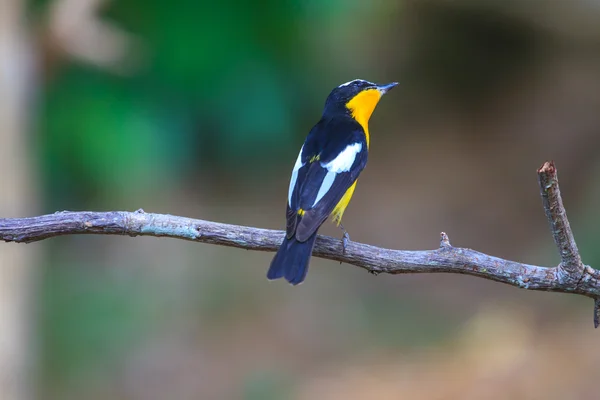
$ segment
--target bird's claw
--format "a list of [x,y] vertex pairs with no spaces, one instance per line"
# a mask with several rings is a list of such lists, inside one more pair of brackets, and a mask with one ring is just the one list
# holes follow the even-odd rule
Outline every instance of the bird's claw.
[[341,223],[340,226],[343,231],[342,243],[343,247],[343,254],[347,253],[346,252],[347,247],[350,240],[350,237],[348,233]]
[[342,240],[343,248],[343,253],[345,253],[348,245],[349,240],[350,242],[350,237],[348,233],[346,232],[344,232]]

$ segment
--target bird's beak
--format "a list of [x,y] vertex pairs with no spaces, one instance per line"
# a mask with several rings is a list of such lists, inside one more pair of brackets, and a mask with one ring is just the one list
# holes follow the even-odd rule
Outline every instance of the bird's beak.
[[398,85],[398,82],[392,82],[392,83],[381,85],[376,86],[377,90],[383,95],[393,88],[397,85]]

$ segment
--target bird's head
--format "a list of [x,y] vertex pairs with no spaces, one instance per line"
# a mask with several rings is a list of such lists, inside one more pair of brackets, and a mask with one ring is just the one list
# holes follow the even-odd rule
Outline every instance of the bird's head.
[[383,95],[397,85],[397,81],[388,84],[380,85],[360,79],[356,79],[334,88],[328,97],[325,104],[324,115],[340,113],[348,113],[362,125],[367,123],[377,104]]

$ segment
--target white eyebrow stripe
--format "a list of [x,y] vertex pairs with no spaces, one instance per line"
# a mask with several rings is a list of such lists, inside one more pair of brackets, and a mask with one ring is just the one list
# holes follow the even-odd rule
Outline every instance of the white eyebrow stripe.
[[334,182],[337,175],[337,173],[329,171],[326,175],[322,183],[315,200],[312,206],[313,207],[321,200],[330,189],[332,186]]
[[341,152],[340,152],[336,158],[329,162],[325,164],[321,163],[321,166],[331,172],[338,173],[344,172],[348,172],[351,168],[355,161],[357,155],[362,149],[362,144],[357,142],[349,145]]
[[356,82],[361,81],[361,79],[356,79],[352,80],[348,82],[342,84],[337,87],[343,87],[348,86],[353,83]]
[[299,154],[293,169],[292,175],[290,180],[290,184],[288,192],[288,203],[291,208],[291,203],[293,191],[295,186],[298,175],[298,172],[301,167],[304,166],[301,159],[302,158],[303,146],[300,150]]

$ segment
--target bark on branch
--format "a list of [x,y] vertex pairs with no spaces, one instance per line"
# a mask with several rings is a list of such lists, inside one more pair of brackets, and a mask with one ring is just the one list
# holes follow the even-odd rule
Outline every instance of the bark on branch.
[[[455,273],[471,275],[530,290],[559,292],[583,295],[594,299],[594,323],[597,328],[600,322],[600,272],[582,263],[565,211],[559,189],[556,168],[552,162],[547,162],[537,171],[543,204],[555,242],[561,254],[561,263],[555,267],[535,266],[497,258],[468,248],[453,247],[445,233],[441,233],[439,249],[415,251],[391,250],[350,241],[344,252],[341,239],[324,236],[318,236],[313,256],[348,263],[362,268],[373,274],[385,273],[394,274],[417,273]],[[37,217],[0,219],[0,241],[27,243],[57,236],[76,234],[99,234],[167,237],[260,251],[276,251],[285,232],[226,224],[162,214],[145,213],[142,209],[135,212],[112,211],[108,212],[61,212]]]

